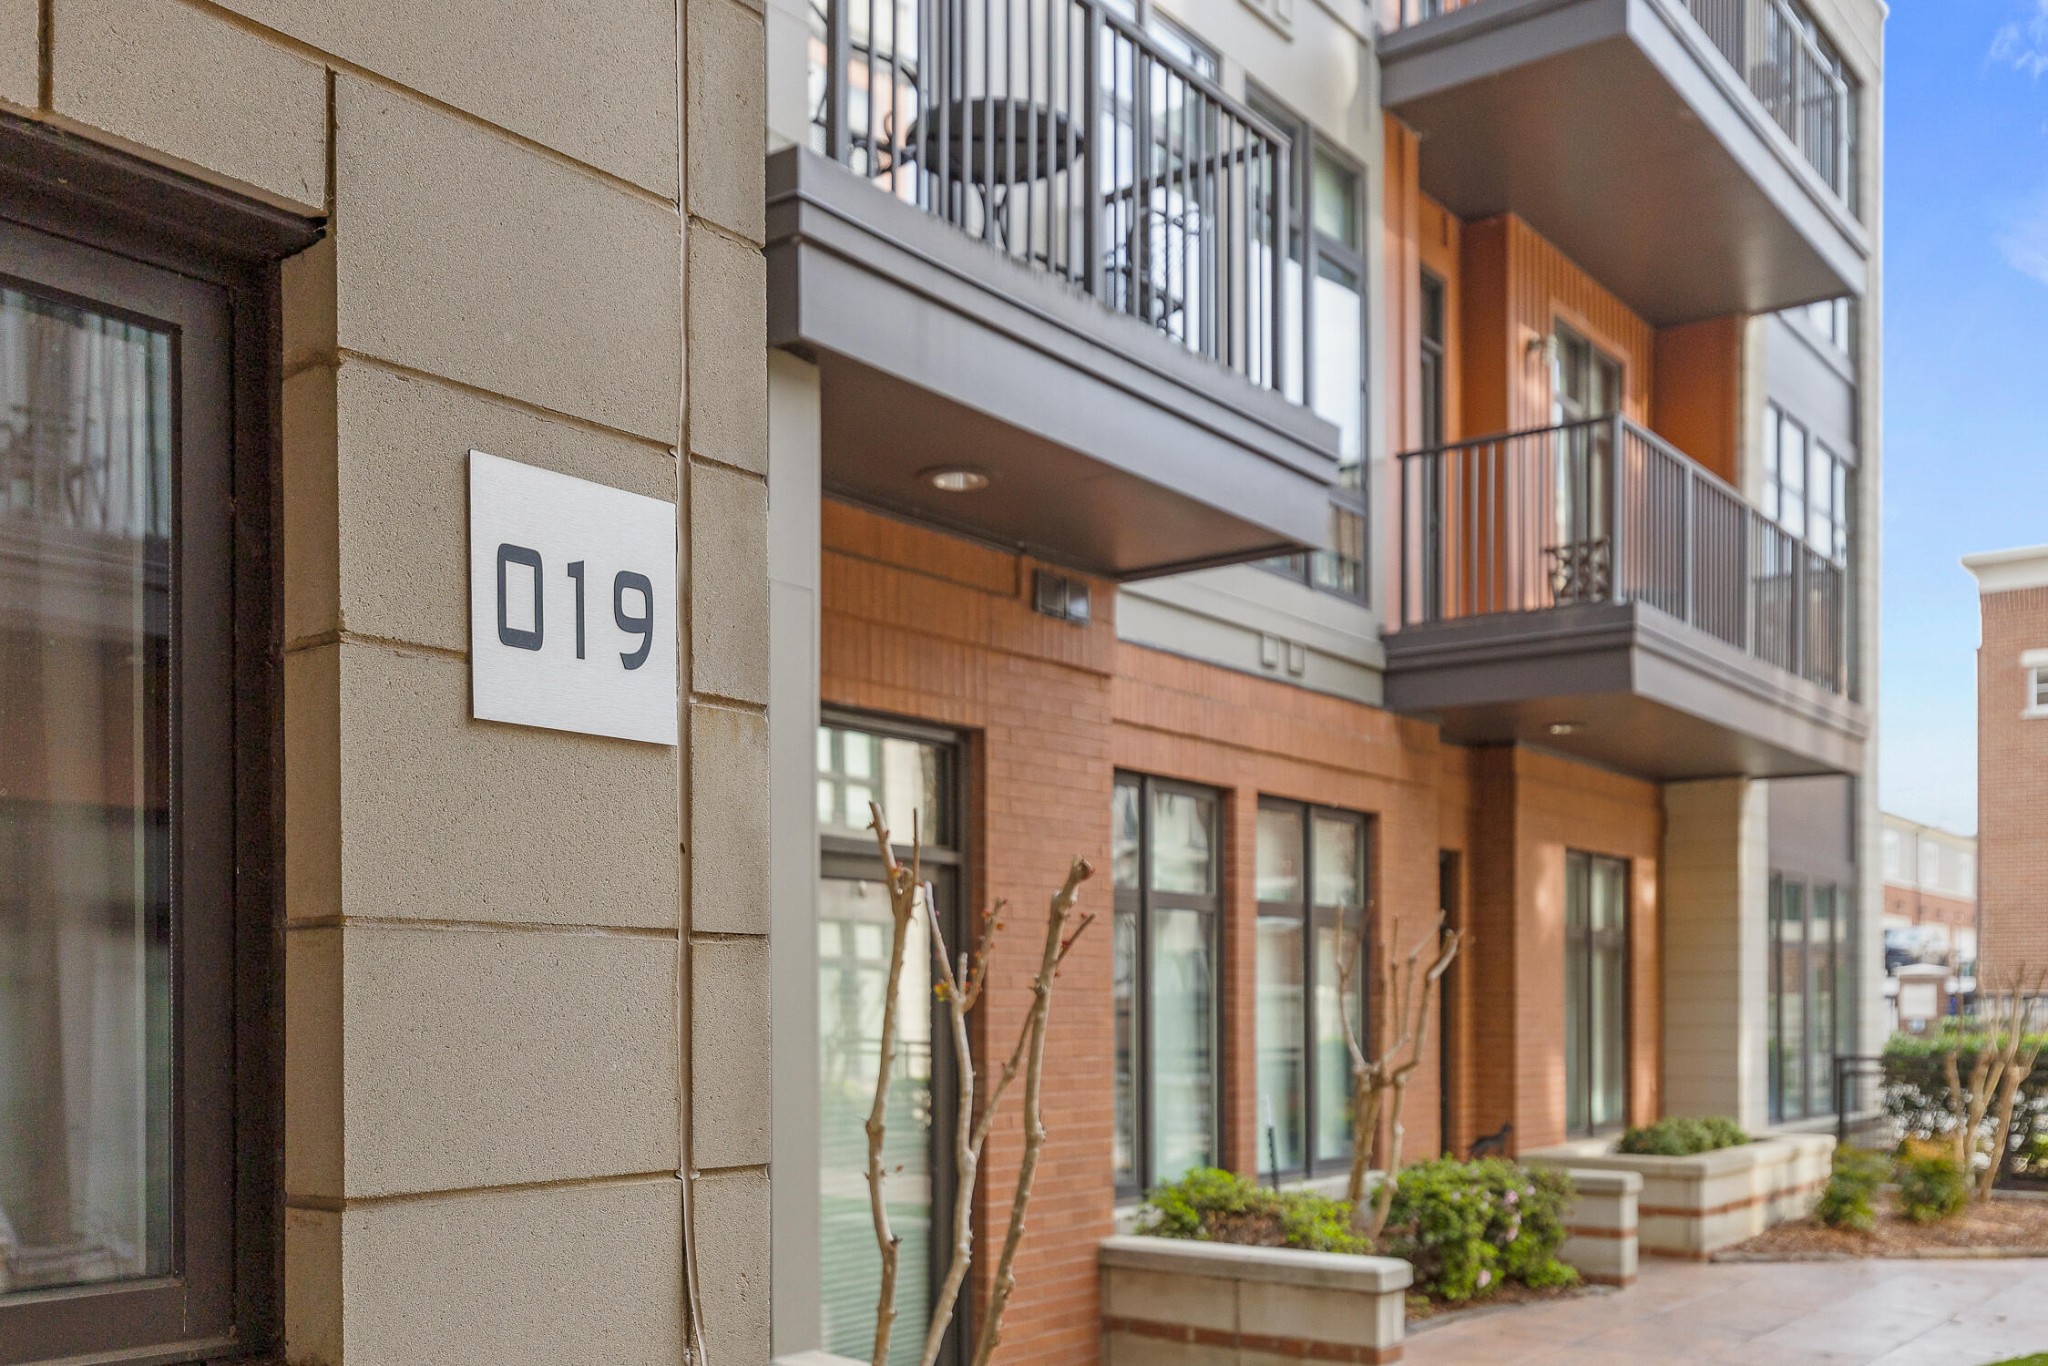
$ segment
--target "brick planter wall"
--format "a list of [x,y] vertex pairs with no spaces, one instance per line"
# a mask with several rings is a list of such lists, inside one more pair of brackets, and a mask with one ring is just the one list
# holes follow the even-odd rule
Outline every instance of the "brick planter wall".
[[1567,1144],[1521,1154],[1524,1162],[1570,1168],[1575,1178],[1598,1171],[1633,1172],[1643,1183],[1638,1206],[1638,1242],[1642,1253],[1705,1260],[1719,1250],[1752,1238],[1780,1222],[1803,1216],[1827,1179],[1834,1143],[1831,1134],[1795,1134],[1760,1139],[1750,1144],[1687,1157],[1632,1156],[1614,1153],[1608,1140]]
[[1566,1215],[1567,1238],[1559,1254],[1562,1260],[1577,1268],[1588,1282],[1621,1287],[1635,1283],[1638,1271],[1639,1201],[1644,1181],[1637,1171],[1572,1168],[1568,1171],[1576,1191],[1574,1203]]
[[1106,1366],[1137,1366],[1168,1361],[1226,1359],[1240,1366],[1274,1366],[1303,1361],[1386,1363],[1402,1359],[1406,1292],[1413,1276],[1409,1263],[1397,1259],[1141,1237],[1115,1237],[1099,1245],[1102,1317],[1102,1360]]

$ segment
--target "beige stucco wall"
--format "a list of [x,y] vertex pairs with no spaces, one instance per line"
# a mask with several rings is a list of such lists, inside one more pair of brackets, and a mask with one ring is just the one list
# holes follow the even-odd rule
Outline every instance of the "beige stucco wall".
[[[548,0],[443,0],[409,7],[368,0],[0,0],[0,103],[272,204],[329,219],[329,237],[284,270],[286,844],[285,1320],[292,1363],[678,1363],[695,1324],[717,1365],[766,1360],[768,1319],[766,386],[761,151],[764,101],[762,11],[743,0],[628,1],[567,7]],[[672,501],[677,507],[684,744],[676,750],[468,719],[465,453],[472,447]],[[705,1278],[689,1293],[687,1220]]]

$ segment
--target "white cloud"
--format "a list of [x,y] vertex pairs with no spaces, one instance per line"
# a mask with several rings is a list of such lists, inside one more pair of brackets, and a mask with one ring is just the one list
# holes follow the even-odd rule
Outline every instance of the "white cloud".
[[2048,0],[2033,0],[2033,12],[2030,16],[2004,24],[1996,31],[1989,54],[1990,60],[2010,67],[2036,79],[2048,72]]
[[2048,200],[2038,201],[2031,211],[2015,217],[1999,237],[1998,245],[2007,263],[2017,270],[2043,284],[2048,286]]

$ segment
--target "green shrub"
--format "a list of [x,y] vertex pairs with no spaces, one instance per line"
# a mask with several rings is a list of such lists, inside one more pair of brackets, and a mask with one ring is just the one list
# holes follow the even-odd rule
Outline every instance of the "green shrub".
[[1722,1117],[1699,1119],[1687,1117],[1667,1117],[1652,1124],[1626,1130],[1616,1149],[1622,1154],[1665,1156],[1688,1156],[1749,1143],[1752,1139],[1733,1119]]
[[1351,1207],[1347,1202],[1305,1191],[1274,1191],[1234,1173],[1212,1168],[1190,1170],[1181,1180],[1153,1189],[1139,1215],[1137,1231],[1143,1235],[1359,1254],[1370,1250],[1368,1243],[1350,1230]]
[[1412,1262],[1416,1290],[1435,1299],[1458,1302],[1485,1296],[1510,1280],[1537,1287],[1575,1284],[1579,1274],[1555,1256],[1565,1237],[1563,1217],[1574,1193],[1564,1172],[1528,1169],[1500,1158],[1464,1163],[1447,1158],[1414,1164],[1397,1174],[1385,1240],[1385,1251]]
[[1868,1233],[1876,1224],[1872,1199],[1890,1174],[1891,1163],[1883,1155],[1839,1145],[1834,1155],[1830,1177],[1814,1206],[1814,1216],[1829,1226]]
[[1955,1162],[1953,1154],[1934,1144],[1908,1142],[1900,1157],[1897,1172],[1900,1205],[1905,1214],[1916,1223],[1931,1223],[1953,1216],[1967,1205],[1971,1193],[1968,1178]]

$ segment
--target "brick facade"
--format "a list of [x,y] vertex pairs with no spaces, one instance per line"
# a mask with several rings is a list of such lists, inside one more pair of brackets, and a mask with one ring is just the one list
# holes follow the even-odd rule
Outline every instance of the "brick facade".
[[[1076,852],[1102,869],[1083,901],[1105,918],[1079,945],[1060,979],[1048,1052],[1045,1117],[1049,1133],[1005,1332],[1005,1361],[1070,1365],[1096,1359],[1098,1331],[1095,1247],[1114,1224],[1109,814],[1115,772],[1122,769],[1212,786],[1223,794],[1222,1161],[1240,1171],[1259,1171],[1255,1033],[1255,809],[1262,794],[1366,813],[1374,818],[1371,877],[1380,954],[1396,914],[1410,943],[1436,912],[1439,851],[1457,851],[1467,869],[1463,913],[1476,935],[1456,971],[1451,1049],[1454,1060],[1453,1148],[1513,1117],[1518,1148],[1562,1139],[1563,851],[1572,847],[1629,858],[1634,925],[1631,1116],[1654,1115],[1658,1071],[1656,879],[1662,812],[1656,787],[1518,749],[1470,750],[1444,744],[1433,726],[1372,707],[1118,641],[1113,586],[1093,583],[1094,620],[1079,627],[1032,612],[1030,560],[830,501],[823,510],[822,702],[958,729],[968,764],[970,896],[1035,909]],[[1029,1003],[1029,954],[1018,950],[1020,921],[975,1028],[977,1051],[1009,1038]],[[1406,1100],[1404,1153],[1411,1158],[1441,1152],[1438,1019]],[[1018,1164],[1019,1140],[1014,1125],[999,1127],[984,1158],[981,1246],[992,1246]]]
[[2006,591],[1986,591],[1981,598],[1982,640],[1979,656],[1979,896],[1982,906],[1981,979],[1995,990],[2003,975],[2023,966],[2048,967],[2048,813],[2048,717],[2028,717],[2027,672],[2020,659],[2026,651],[2048,649],[2048,587],[2029,587]]

